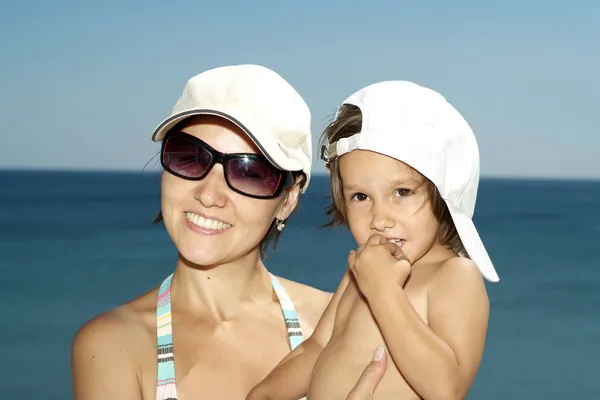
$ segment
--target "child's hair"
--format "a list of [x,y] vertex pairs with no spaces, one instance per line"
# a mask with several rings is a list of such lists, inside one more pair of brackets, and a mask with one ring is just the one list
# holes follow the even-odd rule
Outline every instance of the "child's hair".
[[[440,223],[437,239],[439,244],[448,246],[458,254],[468,256],[457,232],[446,204],[435,185],[429,179],[418,173],[423,178],[428,201],[436,220]],[[362,127],[362,114],[361,109],[353,105],[345,104],[340,108],[338,115],[325,129],[321,138],[321,142],[326,145],[351,136],[360,132]],[[326,214],[332,218],[325,226],[332,227],[338,225],[347,225],[347,219],[342,191],[342,183],[339,171],[338,158],[330,161],[328,167],[330,171],[330,182],[332,202],[326,209]]]

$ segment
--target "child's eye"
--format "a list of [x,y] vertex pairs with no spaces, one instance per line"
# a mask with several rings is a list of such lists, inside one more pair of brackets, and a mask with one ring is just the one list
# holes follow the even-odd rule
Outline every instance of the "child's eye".
[[363,193],[355,193],[351,198],[351,200],[356,201],[364,201],[368,199],[368,196]]
[[397,195],[401,197],[406,197],[410,195],[411,194],[411,190],[406,188],[400,188],[396,190]]

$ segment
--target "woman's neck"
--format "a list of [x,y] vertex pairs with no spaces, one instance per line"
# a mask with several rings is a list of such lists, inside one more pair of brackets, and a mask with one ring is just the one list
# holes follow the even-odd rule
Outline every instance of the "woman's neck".
[[248,305],[252,303],[271,301],[272,297],[272,288],[269,274],[256,251],[249,254],[233,262],[209,267],[200,267],[192,264],[179,255],[172,283],[172,297],[174,303],[194,314],[211,315],[217,319],[223,321],[231,320]]

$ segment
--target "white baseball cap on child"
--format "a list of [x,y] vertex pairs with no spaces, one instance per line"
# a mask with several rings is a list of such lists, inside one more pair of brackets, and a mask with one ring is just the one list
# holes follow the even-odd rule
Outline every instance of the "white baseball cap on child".
[[470,259],[477,265],[481,273],[488,281],[497,282],[499,278],[486,249],[472,220],[475,206],[479,181],[480,163],[478,146],[473,131],[460,113],[437,92],[408,81],[386,81],[370,85],[353,94],[342,103],[357,106],[362,111],[362,130],[351,137],[341,139],[322,148],[321,156],[326,162],[356,149],[373,151],[399,160],[415,169],[435,184],[441,196],[446,203],[458,233]]
[[175,105],[169,117],[162,121],[155,129],[152,136],[153,141],[161,141],[169,130],[188,117],[200,115],[212,115],[222,117],[232,122],[246,133],[270,162],[278,168],[288,171],[302,171],[307,175],[303,191],[307,189],[310,178],[312,153],[311,116],[309,108],[301,96],[283,77],[266,67],[248,64],[218,67],[201,73],[189,79],[184,88],[181,96]]

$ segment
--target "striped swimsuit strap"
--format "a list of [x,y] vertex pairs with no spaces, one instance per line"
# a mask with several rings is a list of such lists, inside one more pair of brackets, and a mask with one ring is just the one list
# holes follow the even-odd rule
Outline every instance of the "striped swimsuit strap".
[[[163,281],[160,287],[158,295],[156,316],[157,320],[158,369],[157,374],[157,389],[156,400],[177,400],[177,395],[175,375],[171,310],[171,284],[173,273]],[[289,295],[280,282],[274,275],[270,274],[271,282],[276,295],[279,301],[283,314],[287,329],[290,346],[292,350],[302,343],[304,339],[296,310]]]

